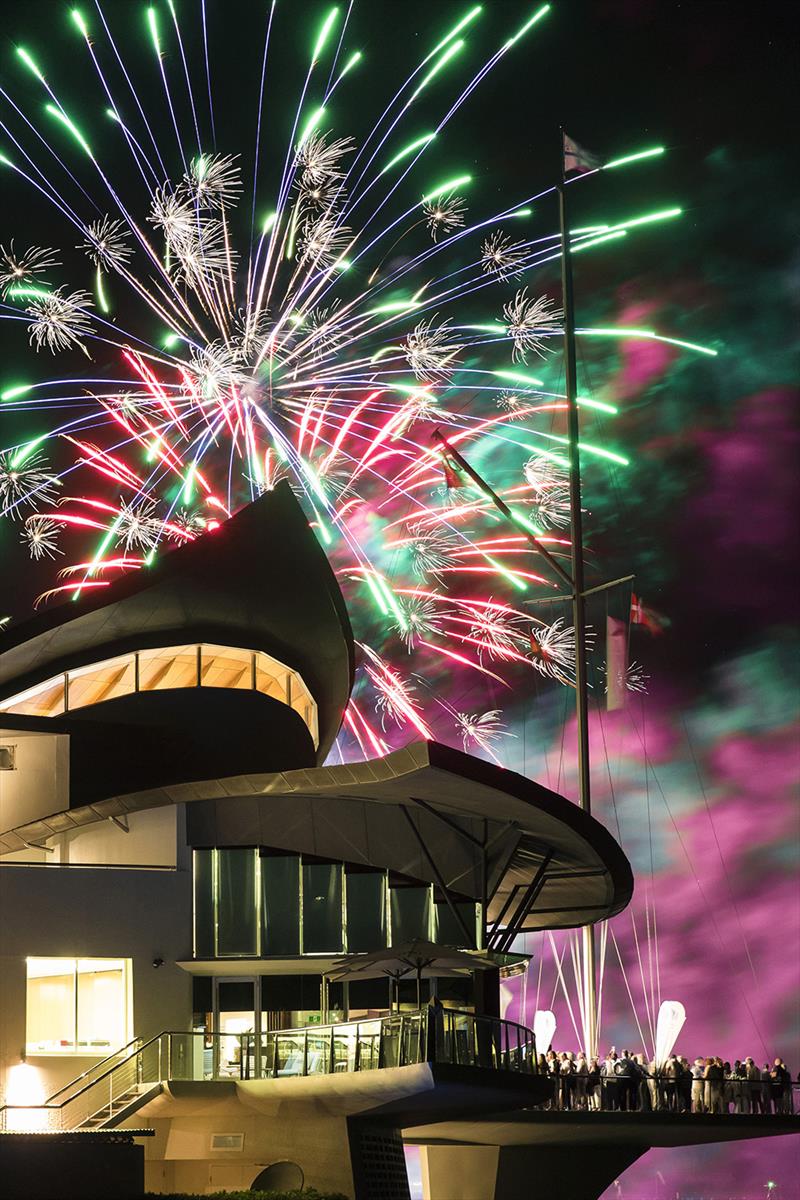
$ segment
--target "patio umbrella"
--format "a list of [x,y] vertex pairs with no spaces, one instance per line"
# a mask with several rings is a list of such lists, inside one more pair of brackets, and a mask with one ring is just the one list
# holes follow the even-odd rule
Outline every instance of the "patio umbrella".
[[396,985],[403,976],[416,973],[418,1007],[420,1002],[420,982],[422,978],[458,976],[475,970],[484,970],[496,967],[494,961],[485,955],[460,951],[420,939],[412,939],[404,943],[368,954],[349,955],[335,961],[327,976],[334,981],[379,978],[384,975],[394,980]]

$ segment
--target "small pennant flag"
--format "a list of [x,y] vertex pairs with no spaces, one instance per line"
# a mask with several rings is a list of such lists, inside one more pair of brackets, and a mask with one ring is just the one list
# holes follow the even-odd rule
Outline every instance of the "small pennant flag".
[[446,487],[449,489],[455,489],[464,487],[466,482],[460,468],[450,464],[446,459],[442,463]]
[[586,150],[567,135],[563,134],[564,173],[565,177],[569,172],[586,173],[599,169],[603,164],[602,158]]
[[630,616],[631,624],[644,626],[652,635],[661,635],[670,624],[670,619],[645,605],[634,592],[631,597],[631,611]]

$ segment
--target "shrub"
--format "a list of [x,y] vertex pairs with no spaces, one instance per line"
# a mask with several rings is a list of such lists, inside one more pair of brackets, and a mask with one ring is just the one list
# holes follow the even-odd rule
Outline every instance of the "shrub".
[[326,1192],[322,1193],[313,1188],[306,1189],[294,1189],[287,1191],[222,1191],[201,1195],[193,1193],[147,1193],[144,1200],[348,1200],[344,1194],[337,1192]]

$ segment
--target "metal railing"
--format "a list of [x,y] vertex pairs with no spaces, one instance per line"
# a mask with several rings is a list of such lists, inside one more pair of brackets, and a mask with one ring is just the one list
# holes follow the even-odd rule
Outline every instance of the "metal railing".
[[136,1040],[66,1085],[41,1105],[8,1105],[0,1110],[0,1131],[67,1130],[102,1126],[122,1115],[153,1088],[166,1081],[254,1080],[357,1072],[431,1062],[534,1074],[538,1073],[534,1036],[528,1028],[506,1021],[454,1010],[424,1009],[377,1018],[264,1033],[218,1033],[166,1031],[143,1043]]

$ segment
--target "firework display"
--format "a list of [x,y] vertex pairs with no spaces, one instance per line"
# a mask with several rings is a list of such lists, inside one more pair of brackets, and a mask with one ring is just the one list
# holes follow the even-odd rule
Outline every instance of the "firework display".
[[[0,156],[6,187],[31,188],[58,212],[64,227],[63,250],[38,245],[15,230],[0,251],[1,313],[29,338],[35,382],[3,386],[4,411],[60,414],[44,435],[4,448],[0,457],[0,512],[18,524],[31,556],[64,564],[39,603],[77,598],[197,537],[209,536],[233,511],[288,478],[332,561],[352,612],[361,653],[354,699],[334,753],[343,759],[368,755],[418,735],[457,740],[490,754],[503,734],[502,695],[536,678],[574,687],[574,635],[561,618],[548,621],[534,600],[564,588],[529,535],[565,564],[570,552],[566,404],[560,383],[561,308],[547,267],[561,255],[552,221],[538,205],[554,188],[527,189],[499,210],[487,203],[470,172],[438,170],[450,121],[490,71],[512,71],[516,46],[536,33],[551,6],[543,5],[493,50],[476,74],[458,77],[460,54],[481,16],[480,5],[469,9],[375,104],[375,79],[370,81],[370,108],[378,117],[357,137],[344,127],[339,99],[364,69],[351,10],[336,7],[322,15],[287,108],[292,133],[281,155],[244,178],[241,145],[217,145],[205,5],[184,11],[171,4],[146,9],[144,27],[162,84],[162,108],[140,95],[112,22],[101,9],[70,14],[97,96],[96,118],[76,121],[68,96],[50,86],[46,48],[17,47],[15,67],[40,89],[42,103],[24,106],[4,87]],[[622,470],[628,461],[613,432],[614,405],[582,394],[582,455],[588,471]],[[572,253],[609,246],[681,211],[671,208],[571,231]],[[449,468],[433,430],[486,471],[513,516],[504,521],[483,492]],[[288,16],[271,5],[255,112],[256,164],[269,132],[262,94]],[[578,335],[664,340],[701,354],[714,352],[649,330],[588,328]],[[433,132],[419,130],[414,102],[441,94],[442,114]],[[187,54],[182,24],[202,18],[205,56]],[[449,698],[429,684],[434,659],[460,681]],[[114,153],[95,150],[98,122],[113,126]],[[660,146],[608,163],[588,175],[660,154]],[[488,690],[468,712],[457,693],[477,685]],[[627,685],[640,691],[647,673],[636,667]]]

